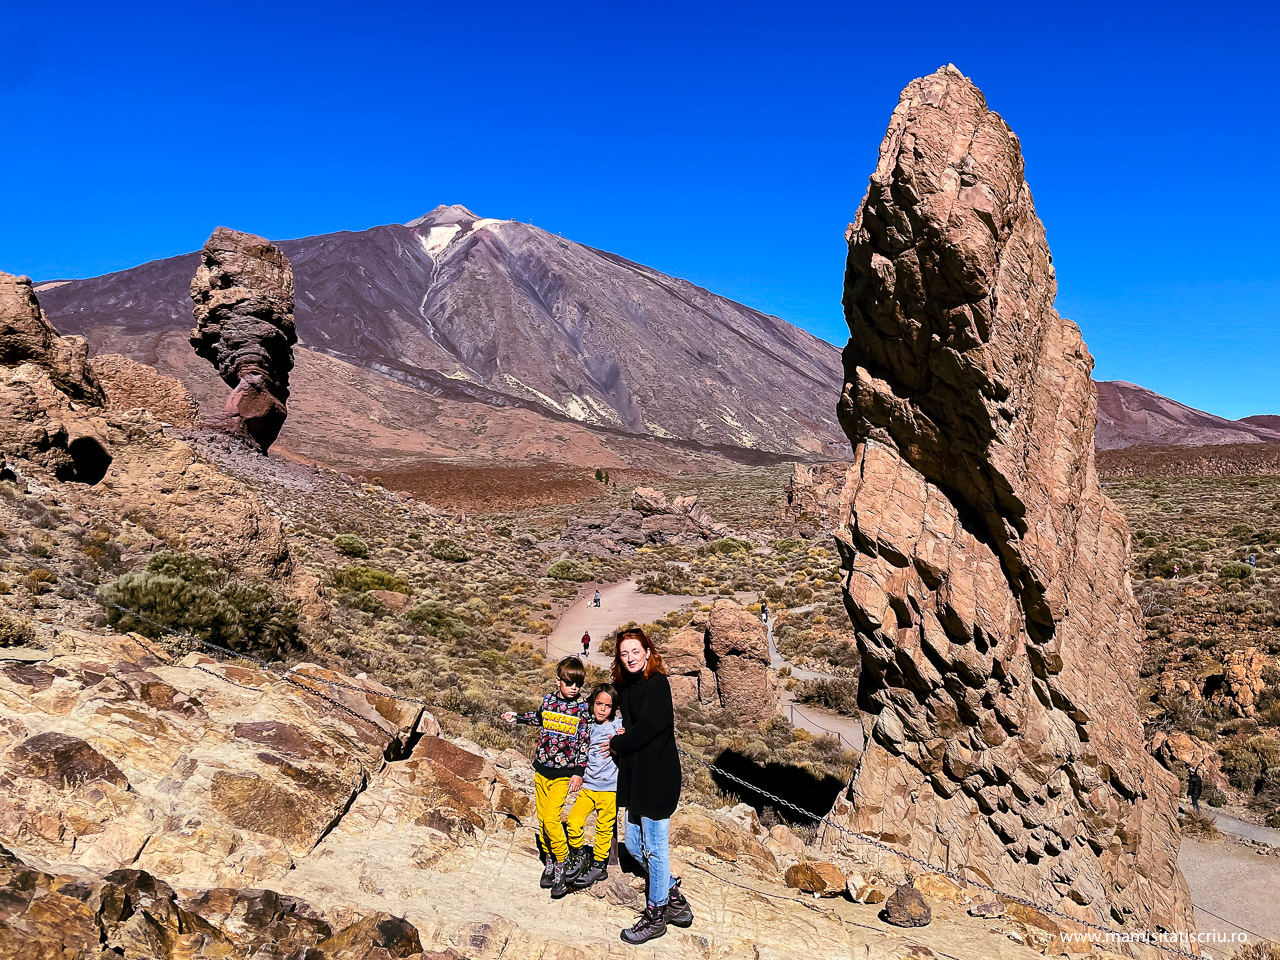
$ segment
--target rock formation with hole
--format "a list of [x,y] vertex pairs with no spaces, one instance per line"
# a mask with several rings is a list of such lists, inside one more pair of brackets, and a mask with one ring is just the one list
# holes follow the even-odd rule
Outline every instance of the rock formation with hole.
[[1145,753],[1137,706],[1140,618],[1127,575],[1130,547],[1126,520],[1100,490],[1094,464],[1095,393],[1090,380],[1092,360],[1076,326],[1055,313],[1055,268],[1026,182],[1019,140],[968,79],[950,65],[907,86],[890,122],[865,199],[849,231],[844,303],[850,334],[839,415],[855,450],[837,540],[862,661],[859,697],[867,716],[868,744],[848,790],[831,811],[835,820],[915,855],[1088,920],[1143,929],[1192,930],[1188,887],[1178,868],[1177,782]]
[[211,362],[232,390],[220,414],[210,418],[206,424],[234,435],[266,452],[278,436],[287,416],[288,382],[293,363],[292,349],[297,340],[293,316],[293,274],[289,261],[275,245],[257,236],[218,226],[202,248],[200,265],[190,285],[196,325],[190,339],[198,355]]

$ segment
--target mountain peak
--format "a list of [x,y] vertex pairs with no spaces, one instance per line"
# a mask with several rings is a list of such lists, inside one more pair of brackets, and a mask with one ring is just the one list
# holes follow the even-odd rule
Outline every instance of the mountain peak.
[[413,227],[426,225],[430,226],[456,224],[474,221],[481,219],[478,215],[466,207],[460,204],[447,205],[441,204],[426,214],[416,219],[409,221],[406,226]]

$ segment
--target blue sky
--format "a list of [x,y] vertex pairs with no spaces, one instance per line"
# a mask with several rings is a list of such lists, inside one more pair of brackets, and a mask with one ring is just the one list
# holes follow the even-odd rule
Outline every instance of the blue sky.
[[1022,139],[1030,183],[1058,266],[1059,310],[1079,323],[1097,360],[1097,378],[1129,380],[1221,416],[1280,412],[1275,385],[1280,322],[1280,109],[1276,107],[1277,15],[1268,6],[1080,5],[1044,13],[1027,4],[507,4],[336,4],[316,3],[14,6],[0,12],[7,34],[0,78],[7,136],[0,157],[0,269],[45,278],[90,276],[195,249],[218,223],[282,239],[411,219],[441,203],[463,203],[484,216],[521,219],[685,278],[798,324],[839,345],[846,339],[840,307],[844,225],[854,217],[898,92],[911,79],[952,61],[974,80]]

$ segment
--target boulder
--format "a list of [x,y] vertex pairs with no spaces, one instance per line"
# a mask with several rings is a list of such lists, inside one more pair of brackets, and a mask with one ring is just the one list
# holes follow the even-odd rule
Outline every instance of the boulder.
[[179,379],[159,373],[155,368],[118,354],[105,354],[90,358],[88,362],[95,378],[101,386],[105,397],[104,404],[107,410],[120,411],[144,409],[159,421],[181,427],[195,427],[199,421],[199,405]]
[[196,328],[189,338],[198,356],[211,362],[232,390],[221,413],[207,420],[208,425],[251,443],[265,454],[278,435],[287,417],[288,382],[293,363],[292,349],[297,340],[293,316],[294,301],[293,274],[289,261],[275,245],[257,236],[218,226],[201,250],[201,261],[190,287]]
[[849,229],[844,304],[849,331],[839,418],[856,451],[842,495],[836,541],[846,575],[845,596],[862,656],[859,697],[867,712],[868,741],[847,792],[833,806],[832,818],[933,864],[973,867],[1001,888],[1105,924],[1114,914],[1141,928],[1191,931],[1188,887],[1178,868],[1177,782],[1146,753],[1137,705],[1142,621],[1126,572],[1131,556],[1127,523],[1099,486],[1094,460],[1096,405],[1091,358],[1076,326],[1055,312],[1056,277],[1043,226],[1036,215],[1018,139],[970,80],[949,65],[906,86],[895,110],[863,203]]
[[886,922],[894,926],[910,928],[925,926],[931,922],[932,912],[921,893],[909,884],[898,885],[885,901],[881,916]]
[[846,878],[842,871],[834,864],[818,861],[797,863],[786,870],[785,877],[786,886],[826,897],[842,896],[846,889]]

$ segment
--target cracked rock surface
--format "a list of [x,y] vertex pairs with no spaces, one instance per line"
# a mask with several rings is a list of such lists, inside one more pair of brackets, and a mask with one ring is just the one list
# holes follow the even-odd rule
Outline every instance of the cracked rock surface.
[[1018,139],[970,80],[950,65],[907,86],[891,119],[865,199],[849,231],[844,303],[850,333],[839,414],[855,449],[837,536],[862,663],[859,697],[869,726],[868,745],[848,789],[832,810],[837,820],[919,856],[1093,921],[1181,931],[1192,928],[1188,887],[1178,869],[1177,781],[1146,754],[1137,706],[1140,618],[1127,573],[1131,553],[1127,523],[1099,488],[1094,462],[1095,393],[1089,377],[1093,362],[1076,326],[1055,312],[1056,273],[1027,182]]

